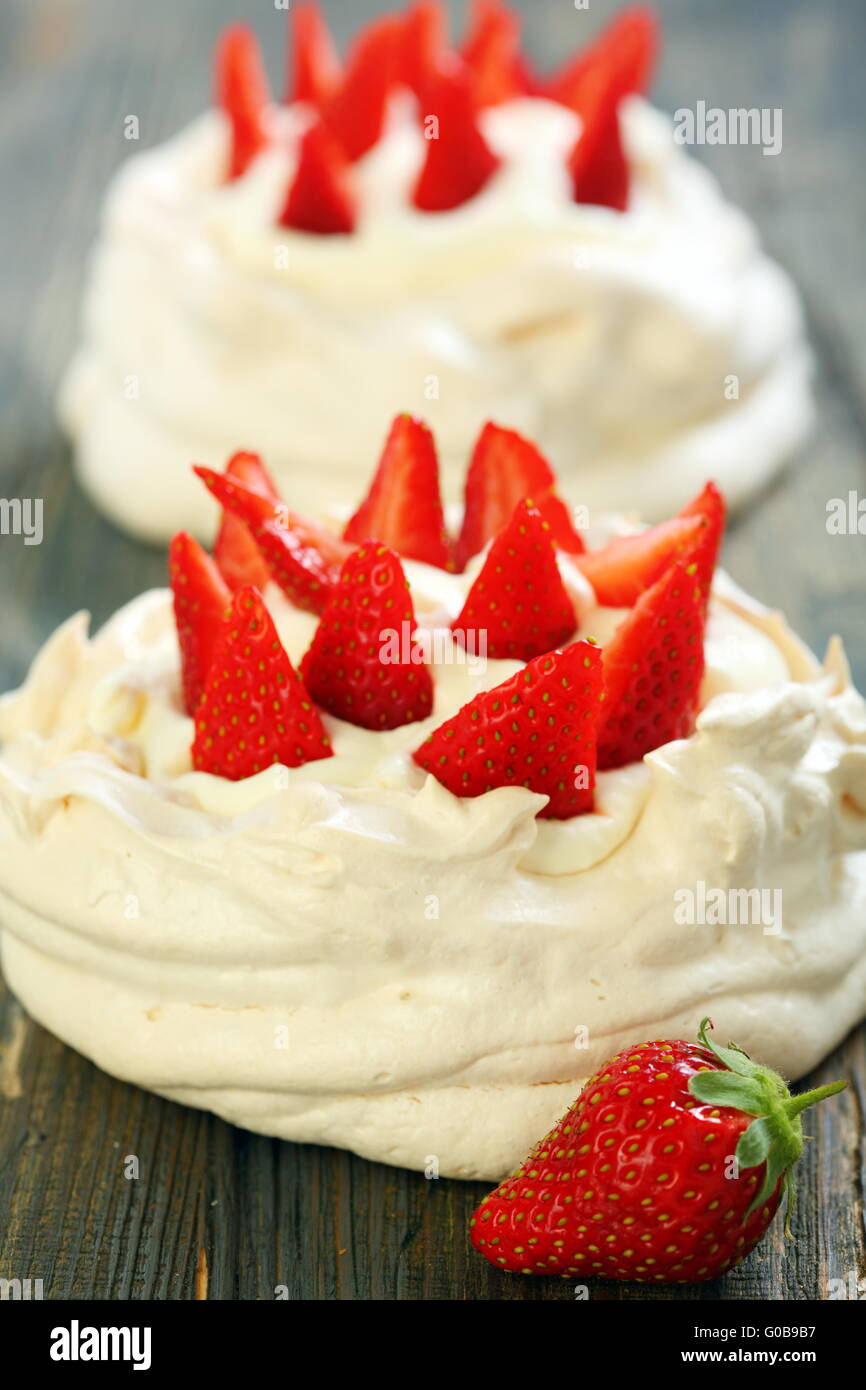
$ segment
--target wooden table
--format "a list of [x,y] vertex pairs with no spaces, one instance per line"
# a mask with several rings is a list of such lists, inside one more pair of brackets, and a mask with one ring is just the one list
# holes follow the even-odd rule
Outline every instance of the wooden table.
[[[573,1299],[571,1284],[501,1276],[470,1252],[465,1235],[469,1213],[484,1189],[383,1168],[343,1153],[262,1139],[112,1080],[28,1021],[10,995],[0,996],[0,1277],[43,1278],[46,1298],[270,1300],[279,1284],[295,1299]],[[45,540],[40,549],[0,538],[0,689],[18,682],[40,642],[74,608],[88,607],[97,623],[134,594],[164,580],[164,556],[126,540],[97,516],[75,485],[53,415],[53,390],[74,338],[85,251],[95,230],[102,188],[127,149],[123,117],[138,114],[143,145],[161,140],[205,105],[211,42],[225,20],[244,13],[266,37],[274,76],[281,58],[283,14],[246,0],[5,0],[0,13],[0,294],[1,494],[45,500]],[[742,584],[772,604],[783,604],[802,633],[819,649],[834,630],[846,640],[861,687],[866,687],[866,539],[828,537],[824,521],[827,498],[866,492],[866,284],[862,254],[866,199],[862,145],[866,9],[860,0],[667,1],[661,4],[668,38],[656,96],[668,110],[696,104],[783,107],[785,148],[773,159],[754,148],[703,149],[730,196],[754,215],[771,250],[794,271],[805,294],[819,364],[820,432],[805,457],[732,528],[725,562]],[[594,1286],[595,1299],[826,1299],[829,1279],[864,1271],[864,1160],[862,1117],[866,1103],[866,1057],[862,1030],[821,1067],[811,1084],[847,1075],[851,1090],[805,1121],[813,1139],[800,1173],[799,1242],[785,1245],[780,1230],[740,1268],[718,1284],[681,1290],[621,1285]],[[525,0],[536,57],[560,57],[613,8],[598,0],[586,14],[564,0]],[[351,28],[378,7],[366,0],[330,4],[337,30]],[[130,1153],[140,1158],[141,1179],[125,1180],[121,1160]]]

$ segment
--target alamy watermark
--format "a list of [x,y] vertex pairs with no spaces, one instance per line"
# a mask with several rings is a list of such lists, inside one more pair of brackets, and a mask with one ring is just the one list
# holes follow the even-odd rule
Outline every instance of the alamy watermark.
[[777,888],[734,888],[726,889],[709,887],[700,879],[694,887],[674,890],[674,922],[679,925],[735,925],[760,926],[764,935],[778,935],[782,928],[782,890]]
[[43,499],[19,498],[0,498],[0,536],[14,536],[23,537],[25,545],[41,545],[43,538]]
[[43,1279],[0,1278],[0,1301],[27,1301],[42,1300],[44,1296],[43,1287]]
[[466,665],[474,674],[482,674],[486,669],[488,644],[486,628],[452,631],[446,628],[426,629],[414,628],[409,621],[403,621],[399,630],[391,628],[382,630],[379,635],[380,642],[379,659],[382,665]]
[[866,497],[860,497],[856,491],[850,490],[846,497],[830,498],[826,504],[826,529],[829,535],[859,535],[866,536]]
[[674,139],[680,145],[760,145],[764,156],[777,156],[782,150],[783,113],[781,108],[729,108],[709,107],[704,100],[698,100],[694,110],[680,107],[674,114]]
[[148,1327],[113,1326],[108,1327],[83,1326],[74,1318],[68,1326],[60,1325],[52,1329],[49,1355],[52,1361],[63,1362],[131,1362],[133,1371],[148,1370],[151,1365],[152,1330]]

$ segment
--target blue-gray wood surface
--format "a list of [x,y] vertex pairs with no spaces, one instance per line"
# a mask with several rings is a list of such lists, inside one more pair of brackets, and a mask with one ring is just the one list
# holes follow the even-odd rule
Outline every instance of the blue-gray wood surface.
[[[469,1251],[466,1221],[483,1189],[375,1166],[347,1154],[258,1138],[110,1079],[27,1020],[0,983],[0,1278],[42,1278],[46,1298],[270,1299],[279,1284],[295,1299],[573,1299],[570,1284],[501,1276]],[[164,139],[206,105],[212,44],[223,23],[242,16],[262,34],[274,78],[282,61],[284,14],[266,0],[2,0],[0,21],[0,496],[45,499],[45,537],[41,548],[0,537],[0,689],[18,683],[38,645],[70,611],[86,606],[98,622],[142,588],[164,582],[164,556],[129,541],[99,518],[77,488],[54,420],[53,391],[75,336],[83,269],[106,181],[127,152],[122,118],[138,114],[143,145]],[[861,687],[866,683],[866,538],[827,535],[826,500],[866,491],[866,336],[864,98],[866,10],[862,0],[661,0],[666,42],[655,93],[662,106],[782,107],[785,147],[776,159],[750,147],[702,149],[729,194],[754,217],[770,250],[793,271],[804,293],[819,365],[820,430],[795,467],[734,524],[725,561],[737,579],[769,604],[783,606],[816,649],[835,631],[845,638]],[[862,1030],[821,1067],[814,1080],[849,1077],[849,1092],[806,1121],[812,1140],[799,1179],[798,1242],[785,1244],[779,1229],[745,1264],[717,1284],[677,1290],[596,1284],[593,1298],[827,1298],[830,1280],[864,1273],[864,1151],[862,1141],[866,1059]],[[569,0],[524,0],[528,46],[542,62],[561,58],[617,8],[602,0],[581,11]],[[341,38],[381,7],[370,0],[331,0],[327,10]],[[141,1179],[125,1180],[120,1159],[139,1155]]]

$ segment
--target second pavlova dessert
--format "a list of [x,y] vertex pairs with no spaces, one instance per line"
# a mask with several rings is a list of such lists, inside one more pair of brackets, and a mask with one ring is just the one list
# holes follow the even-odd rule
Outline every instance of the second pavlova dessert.
[[[476,3],[470,32],[458,46],[447,39],[444,7],[434,0],[373,22],[339,62],[315,5],[293,4],[290,72],[284,93],[269,90],[253,33],[234,27],[218,45],[215,106],[173,139],[128,161],[110,189],[88,284],[82,339],[62,386],[61,411],[85,486],[110,517],[140,536],[164,541],[180,526],[204,537],[213,516],[187,465],[192,457],[218,468],[251,426],[276,478],[297,507],[313,514],[358,495],[377,451],[382,421],[405,408],[429,418],[437,431],[446,497],[455,502],[466,457],[483,422],[491,417],[531,435],[554,457],[570,497],[591,507],[637,507],[649,521],[672,514],[713,475],[734,504],[754,492],[802,439],[811,419],[809,364],[798,299],[787,277],[763,252],[754,225],[725,200],[713,179],[675,139],[671,120],[645,101],[659,41],[652,11],[630,8],[553,73],[533,73],[522,52],[516,14],[498,0]],[[574,11],[575,44],[593,19]]]

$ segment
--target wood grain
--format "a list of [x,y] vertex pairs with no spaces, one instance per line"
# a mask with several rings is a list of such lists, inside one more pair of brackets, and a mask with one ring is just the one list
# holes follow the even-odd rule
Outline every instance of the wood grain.
[[[574,1298],[570,1283],[509,1279],[470,1254],[466,1238],[467,1217],[484,1189],[393,1170],[337,1152],[264,1140],[110,1079],[33,1024],[0,988],[0,1277],[43,1278],[46,1298],[271,1300],[279,1289],[293,1299],[465,1300]],[[0,173],[5,215],[0,220],[0,494],[44,498],[46,531],[39,549],[0,537],[0,689],[19,681],[39,643],[76,607],[89,607],[98,623],[135,592],[164,580],[164,557],[123,537],[96,515],[70,476],[68,455],[53,422],[53,392],[74,338],[83,268],[106,180],[126,152],[122,118],[137,113],[145,145],[171,134],[207,101],[209,49],[222,23],[241,14],[259,27],[275,79],[281,62],[283,15],[250,0],[6,0],[0,12]],[[657,88],[660,105],[780,106],[784,113],[784,149],[775,160],[745,148],[701,150],[731,196],[754,216],[771,251],[791,268],[804,291],[817,358],[820,431],[803,458],[732,528],[727,565],[744,585],[770,603],[784,605],[800,631],[819,649],[834,630],[844,636],[861,686],[866,686],[866,541],[827,536],[827,498],[866,491],[866,286],[862,251],[866,204],[862,157],[865,9],[860,0],[725,0],[666,0],[666,53]],[[825,1299],[829,1280],[864,1271],[866,1047],[862,1030],[820,1068],[812,1083],[847,1075],[851,1089],[805,1122],[811,1138],[799,1181],[798,1242],[785,1242],[779,1229],[745,1264],[719,1283],[680,1290],[597,1284],[593,1299]],[[530,49],[547,62],[563,56],[615,8],[598,0],[584,13],[565,0],[526,0]],[[329,5],[337,32],[345,33],[382,6],[370,0]],[[138,1159],[138,1177],[125,1177],[129,1157]]]

